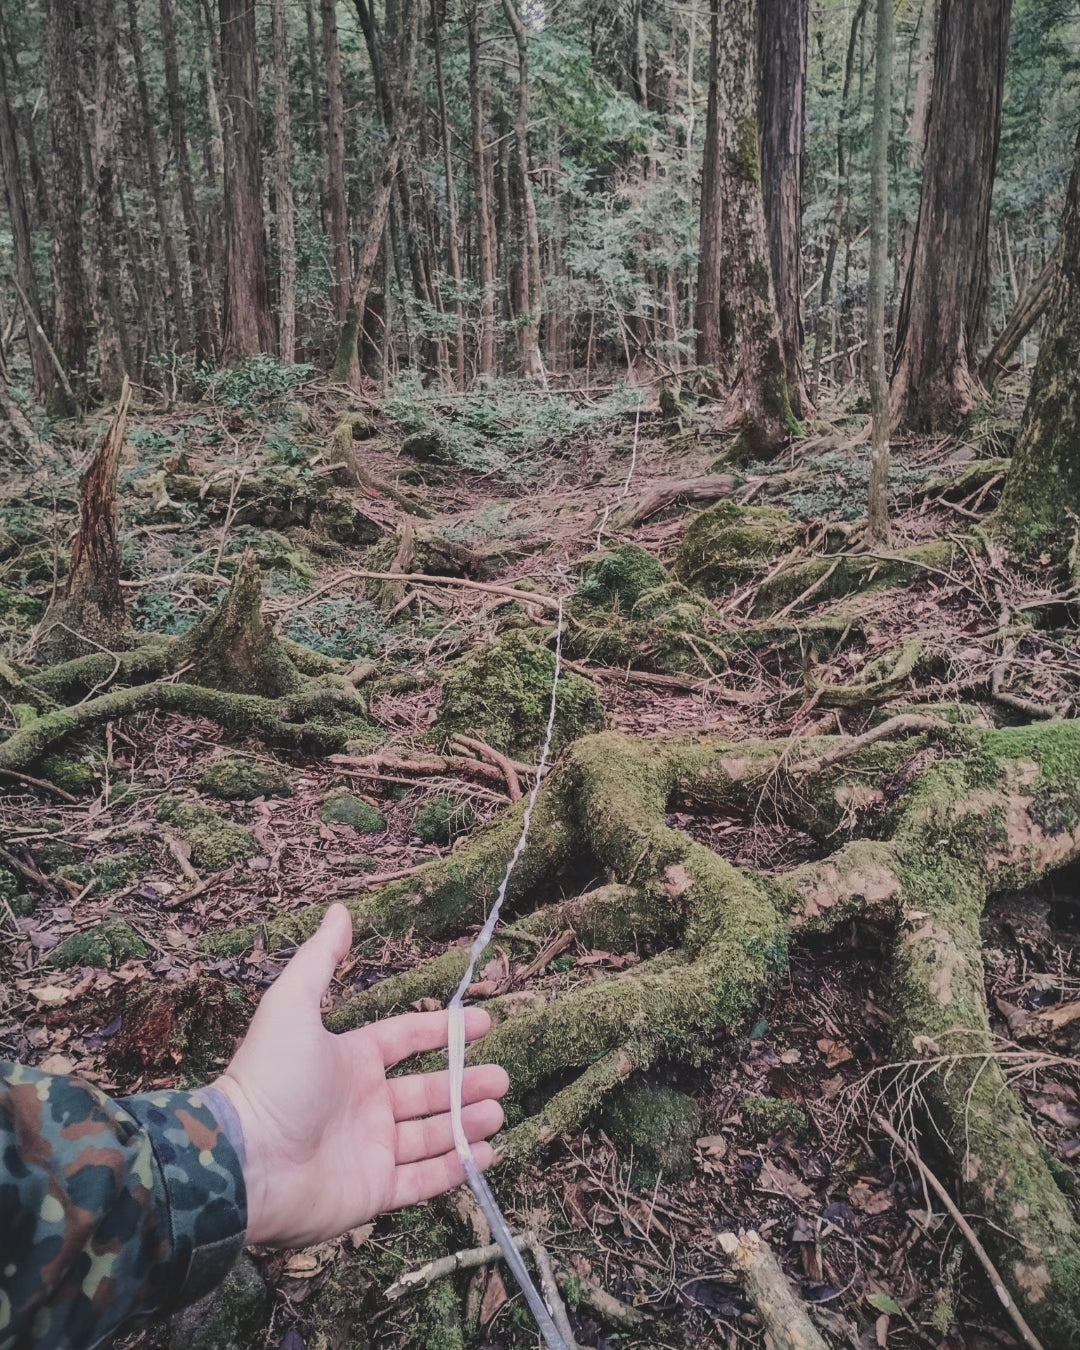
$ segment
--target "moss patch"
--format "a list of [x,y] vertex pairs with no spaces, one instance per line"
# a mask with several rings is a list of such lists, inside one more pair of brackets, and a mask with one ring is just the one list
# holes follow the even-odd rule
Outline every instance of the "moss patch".
[[379,810],[352,793],[343,790],[332,793],[325,801],[320,813],[320,818],[323,823],[345,824],[362,833],[372,835],[385,833],[387,826],[386,816]]
[[669,1178],[686,1174],[692,1165],[696,1140],[701,1132],[701,1111],[696,1102],[685,1094],[668,1087],[645,1082],[632,1085],[614,1095],[605,1108],[602,1117],[604,1126],[617,1144],[633,1151],[635,1172],[640,1183],[653,1184],[661,1174]]
[[768,562],[775,560],[794,546],[798,528],[783,511],[772,508],[738,506],[729,502],[719,502],[701,513],[689,527],[677,554],[674,566],[675,575],[685,583],[711,594],[730,590],[754,578]]
[[51,754],[44,757],[40,762],[41,776],[65,791],[77,795],[95,791],[99,781],[98,774],[87,760],[68,755]]
[[809,1129],[809,1118],[805,1110],[794,1102],[770,1096],[754,1095],[744,1099],[739,1108],[746,1129],[754,1140],[763,1141],[783,1132],[803,1136]]
[[573,608],[576,613],[598,608],[607,610],[617,607],[627,612],[647,592],[664,585],[669,579],[667,572],[661,563],[645,550],[633,545],[627,545],[598,559],[586,562],[580,583],[573,599]]
[[238,757],[217,759],[203,768],[198,781],[201,789],[221,799],[251,800],[263,796],[291,796],[293,789],[293,777],[284,765]]
[[465,799],[448,795],[441,795],[430,798],[418,809],[413,824],[414,833],[425,843],[443,846],[449,846],[459,837],[469,832],[476,823],[476,814],[470,803]]
[[190,845],[192,866],[209,871],[218,871],[254,856],[260,851],[251,832],[227,821],[210,808],[194,803],[180,801],[170,796],[164,796],[159,801],[156,814],[158,820],[176,827]]
[[52,963],[62,968],[85,966],[101,968],[114,968],[131,959],[146,959],[150,954],[148,946],[128,924],[118,919],[110,919],[71,936],[54,949],[51,955]]
[[221,1283],[206,1296],[173,1316],[169,1322],[169,1350],[246,1350],[262,1342],[270,1310],[267,1288],[253,1261],[245,1252],[240,1257]]
[[[442,736],[459,733],[478,736],[503,753],[532,758],[536,757],[546,725],[555,670],[554,654],[522,633],[511,632],[490,645],[478,649],[456,664],[444,681],[435,729]],[[554,742],[556,750],[578,738],[605,725],[605,713],[597,695],[590,683],[572,675],[563,675],[559,682]]]

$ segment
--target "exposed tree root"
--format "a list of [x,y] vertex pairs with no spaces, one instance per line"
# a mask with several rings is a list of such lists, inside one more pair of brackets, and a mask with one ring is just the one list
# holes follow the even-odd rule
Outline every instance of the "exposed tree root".
[[[908,740],[818,738],[796,743],[642,743],[608,733],[577,741],[542,788],[532,832],[510,888],[510,921],[497,938],[493,955],[520,960],[528,938],[545,940],[565,929],[645,958],[624,972],[584,982],[550,1001],[513,988],[513,975],[481,985],[497,1024],[471,1057],[507,1066],[516,1092],[504,1149],[509,1160],[522,1159],[560,1133],[579,1129],[608,1093],[632,1074],[665,1059],[694,1058],[705,1038],[743,1025],[787,966],[789,943],[804,931],[826,931],[860,914],[893,924],[896,934],[893,998],[897,1057],[916,1066],[919,1088],[948,1153],[961,1198],[1024,1314],[1049,1347],[1080,1344],[1080,1224],[996,1059],[984,994],[978,919],[989,893],[1023,888],[1080,855],[1080,724],[1068,723],[992,732],[906,722],[893,730],[920,733]],[[520,803],[449,858],[352,904],[360,935],[412,931],[429,938],[456,936],[483,919],[520,829]],[[834,848],[838,831],[850,840],[826,858],[768,877],[726,861],[665,821],[675,801],[743,817],[764,809]],[[422,997],[446,997],[464,965],[464,952],[455,950],[373,988],[338,1012],[337,1025],[346,1026]],[[542,902],[561,879],[601,874],[608,883],[571,901]],[[294,941],[311,929],[315,913],[274,920],[270,941]],[[522,1114],[524,1094],[548,1095],[534,1115]],[[239,951],[252,935],[240,933],[214,945]],[[927,732],[935,738],[938,756],[927,755]]]

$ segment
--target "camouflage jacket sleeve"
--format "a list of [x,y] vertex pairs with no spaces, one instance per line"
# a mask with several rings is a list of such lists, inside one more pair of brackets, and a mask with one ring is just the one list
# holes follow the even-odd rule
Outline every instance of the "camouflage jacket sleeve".
[[242,1160],[205,1098],[198,1093],[164,1091],[114,1101],[77,1078],[52,1075],[0,1060],[0,1350],[86,1350],[113,1334],[134,1314],[170,1310],[202,1296],[225,1275],[243,1244],[247,1216]]

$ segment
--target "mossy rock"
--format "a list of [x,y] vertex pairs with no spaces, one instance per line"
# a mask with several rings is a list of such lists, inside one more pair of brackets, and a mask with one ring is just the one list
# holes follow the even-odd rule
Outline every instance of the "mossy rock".
[[316,570],[302,548],[284,535],[275,530],[250,526],[240,526],[235,530],[230,542],[230,550],[234,553],[249,549],[253,552],[262,570],[282,570],[291,572],[309,583],[316,577]]
[[284,765],[239,757],[228,757],[216,760],[204,767],[198,780],[199,787],[212,795],[225,800],[249,800],[266,796],[291,796],[294,784],[293,777]]
[[752,1138],[757,1141],[764,1141],[780,1133],[789,1133],[800,1138],[809,1131],[810,1121],[807,1112],[794,1101],[765,1095],[753,1095],[743,1099],[739,1109],[744,1125]]
[[704,622],[707,606],[701,597],[680,584],[667,580],[663,584],[642,593],[626,613],[593,611],[572,634],[569,643],[570,654],[576,658],[605,665],[672,674],[708,675],[699,652],[706,651],[710,643],[705,639]]
[[798,536],[798,528],[783,511],[766,507],[742,507],[726,501],[717,503],[704,511],[691,523],[677,553],[673,570],[679,580],[708,594],[720,593],[744,584],[758,575],[766,565],[793,549]]
[[251,832],[227,821],[210,808],[195,803],[183,802],[165,795],[159,801],[156,814],[158,820],[176,827],[190,845],[192,866],[207,871],[219,871],[257,855],[259,848]]
[[612,1097],[602,1113],[603,1125],[617,1145],[633,1152],[635,1176],[639,1184],[654,1184],[658,1177],[673,1178],[688,1174],[693,1165],[696,1141],[701,1133],[701,1110],[697,1103],[684,1093],[663,1085],[642,1082],[630,1085]]
[[405,438],[401,447],[402,453],[421,463],[445,466],[453,465],[456,461],[453,448],[445,437],[436,431],[427,430],[414,433]]
[[345,791],[335,791],[325,801],[320,813],[321,822],[347,825],[362,833],[372,835],[385,833],[387,826],[386,816],[379,810],[351,792]]
[[127,923],[119,919],[110,919],[71,936],[54,949],[50,958],[52,963],[62,968],[79,967],[115,968],[130,960],[145,960],[150,954],[150,948]]
[[[444,737],[458,732],[479,737],[501,752],[530,759],[538,755],[547,721],[555,669],[555,655],[521,632],[509,632],[494,643],[474,651],[451,668],[444,681],[434,730]],[[577,676],[563,674],[558,685],[554,745],[556,751],[584,735],[604,728],[606,720],[604,709],[592,685]]]
[[459,837],[469,832],[476,825],[477,815],[470,802],[466,799],[445,795],[437,795],[424,802],[416,813],[413,824],[413,831],[424,843],[443,846],[449,846]]
[[670,579],[666,569],[652,554],[634,545],[627,545],[598,559],[587,561],[583,569],[582,578],[573,598],[574,613],[582,613],[591,609],[618,610],[628,613],[645,593],[664,586]]
[[250,1256],[243,1252],[222,1282],[208,1294],[169,1318],[168,1350],[246,1350],[262,1344],[270,1313],[270,1301],[266,1285]]

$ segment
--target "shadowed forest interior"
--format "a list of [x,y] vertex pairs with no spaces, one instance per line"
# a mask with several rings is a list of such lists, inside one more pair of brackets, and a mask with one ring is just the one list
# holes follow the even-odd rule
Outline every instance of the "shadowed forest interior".
[[[333,900],[349,905],[356,934],[325,1011],[334,1030],[449,1001],[518,842],[555,688],[554,751],[493,943],[469,992],[495,1021],[469,1060],[504,1064],[512,1082],[492,1185],[568,1338],[577,1347],[798,1350],[1076,1350],[1080,1327],[1080,9],[1063,0],[0,0],[0,1055],[123,1093],[204,1083],[226,1064],[260,997]],[[252,1248],[209,1300],[125,1336],[124,1350],[526,1350],[539,1333],[466,1189],[297,1253]]]

